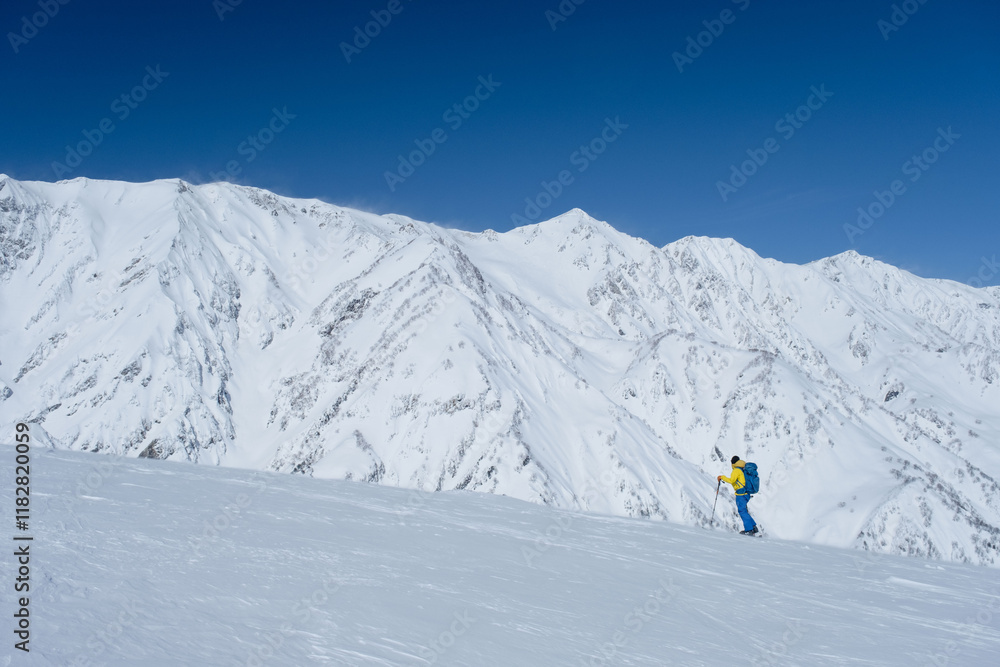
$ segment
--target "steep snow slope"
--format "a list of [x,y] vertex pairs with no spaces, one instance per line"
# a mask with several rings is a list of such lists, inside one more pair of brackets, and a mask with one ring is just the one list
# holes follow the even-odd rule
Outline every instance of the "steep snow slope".
[[[0,650],[0,665],[425,665],[538,666],[663,665],[702,666],[757,665],[990,665],[1000,653],[1000,592],[994,570],[757,539],[665,523],[579,514],[495,496],[457,492],[431,494],[332,480],[38,449],[33,452],[32,635],[28,657],[13,649],[9,638]],[[0,577],[10,582],[12,558],[0,558]],[[9,507],[10,490],[4,485],[0,500]],[[0,457],[10,461],[13,448],[2,446]]]
[[[175,459],[432,490],[472,489],[568,508],[705,525],[714,499],[714,479],[735,452],[761,465],[764,489],[751,507],[772,536],[981,564],[1000,565],[1000,381],[1000,293],[919,278],[851,252],[802,267],[765,260],[730,240],[685,238],[660,250],[575,210],[547,222],[503,233],[468,234],[396,216],[380,216],[227,184],[193,186],[177,180],[135,184],[77,179],[56,184],[24,183],[0,176],[0,364],[1,429],[20,419],[36,423],[39,441],[61,448]],[[737,524],[731,503],[720,503],[723,522]]]

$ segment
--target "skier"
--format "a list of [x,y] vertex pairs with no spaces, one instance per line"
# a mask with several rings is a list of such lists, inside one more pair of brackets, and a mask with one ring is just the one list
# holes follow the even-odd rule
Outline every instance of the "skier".
[[745,488],[746,481],[743,469],[746,463],[737,456],[734,455],[731,460],[732,466],[732,473],[731,477],[727,477],[720,475],[716,478],[719,482],[723,481],[732,485],[734,489],[736,501],[739,513],[744,525],[744,530],[739,534],[750,535],[755,535],[759,532],[756,523],[750,515],[747,506],[750,496]]

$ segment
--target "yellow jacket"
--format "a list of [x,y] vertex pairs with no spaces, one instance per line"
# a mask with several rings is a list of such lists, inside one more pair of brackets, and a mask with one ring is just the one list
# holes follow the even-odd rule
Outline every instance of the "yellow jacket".
[[746,461],[740,460],[733,464],[732,465],[732,475],[729,477],[723,476],[719,476],[718,479],[730,484],[734,487],[734,491],[736,495],[747,495],[744,493],[740,493],[744,490],[745,484],[745,476],[743,470]]

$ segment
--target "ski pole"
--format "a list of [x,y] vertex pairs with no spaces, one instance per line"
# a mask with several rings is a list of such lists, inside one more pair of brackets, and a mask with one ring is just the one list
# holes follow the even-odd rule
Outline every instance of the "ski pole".
[[712,517],[710,523],[710,528],[714,523],[714,514],[716,507],[719,493],[721,486],[721,480],[717,480],[717,490],[716,494],[715,501],[713,505]]

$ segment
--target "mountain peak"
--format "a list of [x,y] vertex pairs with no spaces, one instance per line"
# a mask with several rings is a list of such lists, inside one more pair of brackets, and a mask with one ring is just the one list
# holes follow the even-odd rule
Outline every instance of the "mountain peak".
[[[711,482],[735,452],[753,458],[764,482],[756,517],[777,537],[985,564],[1000,564],[999,476],[1000,317],[983,290],[942,290],[937,282],[859,267],[871,259],[848,253],[811,269],[763,259],[731,239],[687,237],[660,250],[578,210],[480,242],[435,225],[298,200],[232,184],[192,186],[205,196],[179,195],[176,179],[146,185],[94,180],[88,185],[9,182],[0,201],[22,200],[0,206],[0,300],[6,317],[0,331],[0,432],[11,432],[13,417],[37,424],[38,440],[62,448],[228,465],[431,490],[474,490],[575,509],[708,526],[714,500]],[[721,522],[736,526],[736,509],[720,500]],[[829,470],[842,482],[830,490]]]
[[611,226],[606,222],[596,219],[580,208],[574,208],[551,218],[515,229],[534,228],[534,227],[553,228],[559,228],[567,226],[574,226],[582,224],[599,228],[610,228]]
[[519,226],[504,233],[516,238],[525,238],[527,243],[533,243],[545,239],[561,247],[567,239],[577,239],[573,242],[590,239],[595,236],[606,239],[610,242],[617,243],[622,239],[631,238],[616,229],[605,221],[598,220],[579,208],[574,208],[552,218],[535,223]]
[[556,217],[559,218],[563,218],[584,219],[596,222],[601,222],[591,216],[585,211],[577,207],[571,209]]

